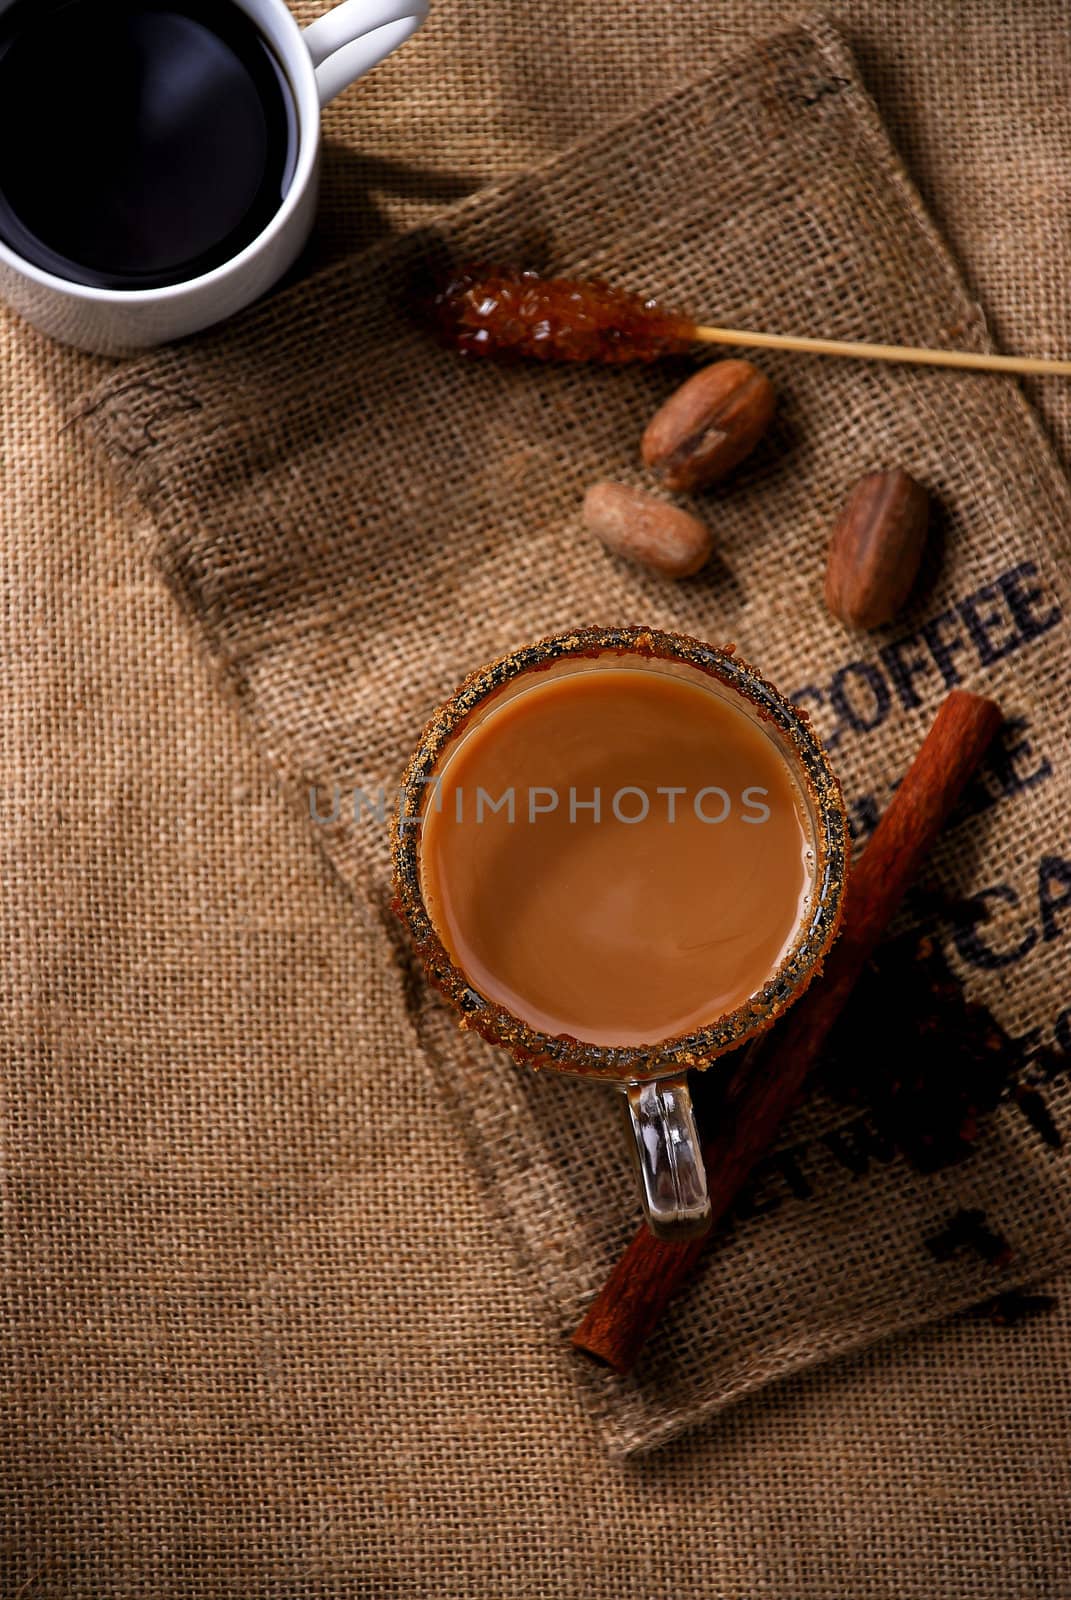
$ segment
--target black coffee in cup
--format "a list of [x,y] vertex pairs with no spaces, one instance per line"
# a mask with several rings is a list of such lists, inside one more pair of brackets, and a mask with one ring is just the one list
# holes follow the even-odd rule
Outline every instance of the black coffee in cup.
[[230,0],[19,0],[0,16],[0,238],[24,260],[68,280],[104,289],[148,289],[179,283],[220,266],[254,241],[281,206],[297,163],[298,123],[291,88],[281,65],[252,20]]

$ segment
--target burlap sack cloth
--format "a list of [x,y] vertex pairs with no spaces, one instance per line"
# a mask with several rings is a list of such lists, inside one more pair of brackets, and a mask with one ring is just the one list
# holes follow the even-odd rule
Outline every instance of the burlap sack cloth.
[[[4,531],[3,862],[4,1237],[2,1567],[5,1591],[28,1595],[562,1595],[1053,1596],[1067,1587],[1066,1305],[1012,1329],[961,1317],[765,1390],[651,1457],[613,1464],[570,1397],[567,1361],[546,1363],[547,1329],[463,1160],[428,1204],[411,1204],[413,1168],[448,1171],[453,1133],[429,1074],[410,1073],[411,1103],[354,1069],[352,1044],[395,991],[380,926],[326,868],[306,816],[283,800],[120,519],[108,481],[61,423],[94,367],[2,317],[0,430]],[[475,18],[453,0],[444,0],[411,50],[331,109],[321,255],[431,215],[450,196],[530,162],[604,118],[723,56],[782,18],[777,0],[671,13],[658,6],[586,12],[563,34],[560,11],[508,4]],[[885,115],[978,289],[1004,347],[1062,352],[1069,327],[1066,174],[1071,157],[1066,14],[1063,5],[895,7],[869,0],[844,17]],[[1069,391],[1059,383],[1031,386],[1057,441],[1071,446]],[[354,1129],[372,1120],[398,1157],[385,1176]]]
[[[462,204],[437,225],[308,279],[225,333],[123,368],[87,401],[82,414],[150,519],[143,530],[155,563],[199,628],[336,866],[398,944],[388,901],[388,832],[377,814],[426,718],[468,668],[538,635],[585,621],[645,621],[738,645],[809,708],[827,735],[857,819],[880,807],[953,682],[997,697],[1016,733],[977,815],[948,830],[934,869],[951,900],[983,896],[990,918],[953,925],[950,940],[977,996],[992,1002],[1009,1033],[1057,1026],[1071,912],[1067,611],[1067,486],[1018,390],[1007,383],[781,357],[765,363],[781,395],[778,426],[760,455],[707,503],[720,559],[697,581],[675,586],[611,558],[579,526],[583,488],[601,475],[640,482],[635,441],[680,371],[508,368],[467,364],[432,343],[413,315],[426,266],[448,260],[545,261],[566,274],[603,276],[740,325],[977,346],[982,322],[886,142],[850,59],[830,29],[791,32],[551,162]],[[865,1117],[816,1095],[785,1133],[793,1168],[771,1173],[656,1334],[635,1377],[622,1381],[559,1348],[637,1223],[633,1182],[612,1097],[551,1074],[535,1076],[455,1026],[400,959],[394,992],[353,1036],[354,1078],[395,1075],[399,1100],[427,1061],[549,1318],[545,1359],[573,1362],[612,1449],[648,1449],[760,1383],[1051,1271],[1067,1257],[1071,1172],[1009,1098],[968,1162],[925,1176],[882,1149]],[[941,503],[943,555],[902,625],[875,639],[852,636],[826,613],[821,596],[826,534],[847,486],[875,463],[907,463]],[[959,1211],[978,1211],[1013,1251],[1009,1265],[932,1246]],[[412,1173],[410,1204],[434,1204],[451,1171]],[[1045,1088],[1057,1126],[1071,1111],[1060,1077]],[[392,1160],[376,1126],[361,1130],[373,1160]]]

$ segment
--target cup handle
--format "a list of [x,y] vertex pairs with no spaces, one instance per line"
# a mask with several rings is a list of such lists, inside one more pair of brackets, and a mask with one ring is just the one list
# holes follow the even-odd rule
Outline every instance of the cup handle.
[[351,84],[374,67],[418,30],[427,17],[429,7],[428,0],[344,0],[304,30],[304,40],[312,58],[319,88],[321,105],[325,105]]
[[686,1077],[682,1076],[628,1084],[625,1093],[639,1170],[644,1211],[651,1231],[660,1238],[677,1240],[704,1234],[711,1225],[711,1211],[705,1168]]

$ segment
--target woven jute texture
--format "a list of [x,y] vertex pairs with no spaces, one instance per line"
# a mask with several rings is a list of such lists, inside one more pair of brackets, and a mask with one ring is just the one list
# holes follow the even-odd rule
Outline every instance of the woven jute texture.
[[[1066,1308],[1010,1329],[965,1316],[765,1389],[651,1456],[612,1462],[576,1397],[569,1359],[547,1361],[547,1323],[411,1040],[390,1079],[359,1070],[356,1048],[396,993],[378,908],[339,882],[302,811],[273,784],[257,741],[216,688],[101,471],[66,422],[99,363],[58,350],[0,313],[2,755],[4,1224],[2,1571],[4,1591],[29,1595],[385,1595],[1052,1596],[1067,1588]],[[329,111],[324,220],[314,261],[435,215],[445,201],[533,161],[725,55],[785,18],[777,0],[672,11],[660,6],[557,9],[506,3],[478,16],[457,0],[443,0],[413,47]],[[1006,348],[1062,351],[1071,321],[1065,175],[1071,162],[1067,10],[1062,4],[891,6],[875,0],[840,16],[887,121]],[[1060,447],[1071,443],[1068,390],[1055,382],[1030,389]],[[1040,925],[1028,899],[1017,936]]]
[[[1071,863],[1061,852],[1068,828],[1067,597],[1060,565],[1070,502],[1062,474],[1016,389],[1006,383],[784,358],[766,363],[780,394],[779,423],[763,452],[705,507],[717,529],[719,560],[703,578],[676,587],[609,558],[578,524],[583,487],[602,474],[637,482],[636,438],[676,376],[663,370],[538,369],[467,364],[431,342],[412,312],[422,274],[444,260],[538,260],[568,274],[606,276],[744,326],[789,327],[800,311],[826,335],[978,343],[981,321],[893,157],[848,56],[823,27],[788,34],[553,161],[466,202],[438,224],[310,278],[231,330],[123,369],[88,400],[81,413],[149,518],[150,556],[199,628],[344,879],[366,889],[393,943],[381,796],[392,796],[418,729],[468,668],[537,636],[586,621],[646,622],[729,641],[814,712],[860,820],[883,803],[950,685],[961,682],[997,697],[1014,729],[1006,757],[940,847],[932,871],[952,902],[984,897],[985,935],[972,915],[944,930],[977,996],[993,1003],[1010,1033],[1057,1027]],[[772,1177],[661,1326],[629,1381],[574,1362],[612,1448],[636,1450],[658,1443],[757,1384],[1051,1270],[1066,1256],[1071,1174],[1011,1099],[992,1117],[972,1161],[926,1176],[879,1148],[867,1119],[815,1095],[785,1135],[804,1176]],[[354,1041],[355,1071],[370,1077],[414,1072],[413,1031],[551,1320],[547,1357],[569,1332],[636,1223],[631,1177],[611,1096],[550,1074],[535,1076],[468,1034],[400,970],[392,993]],[[826,613],[821,596],[826,534],[846,487],[874,463],[906,462],[940,503],[942,557],[900,626],[874,641],[851,636]],[[927,1246],[960,1210],[978,1210],[1013,1251],[1005,1266],[969,1249],[937,1255]],[[1061,1077],[1045,1087],[1057,1125],[1071,1109]],[[435,1195],[450,1173],[430,1169],[422,1181]]]

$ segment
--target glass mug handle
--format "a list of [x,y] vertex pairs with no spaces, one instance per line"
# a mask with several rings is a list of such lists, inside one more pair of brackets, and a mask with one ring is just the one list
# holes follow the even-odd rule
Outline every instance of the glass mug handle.
[[344,0],[304,30],[304,38],[316,72],[321,104],[325,105],[352,83],[369,71],[418,30],[428,15],[429,0]]
[[710,1226],[711,1212],[705,1167],[686,1077],[682,1076],[627,1084],[624,1089],[641,1183],[641,1192],[648,1225],[655,1235],[664,1239],[682,1239],[704,1234]]

